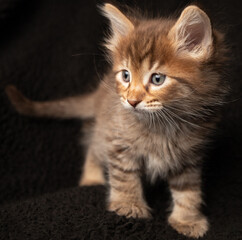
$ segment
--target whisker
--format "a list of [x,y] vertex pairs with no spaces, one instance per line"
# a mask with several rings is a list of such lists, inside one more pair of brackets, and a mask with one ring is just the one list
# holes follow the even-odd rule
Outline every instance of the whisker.
[[164,130],[169,132],[169,134],[171,134],[171,130],[173,127],[173,125],[167,116],[167,115],[161,108],[159,112],[158,110],[157,113],[161,118],[162,119],[166,120],[164,121],[168,124],[167,126],[164,122],[164,126],[166,127],[163,128]]
[[174,106],[170,106],[166,105],[166,109],[174,110],[189,116],[194,119],[199,118],[200,118],[204,119],[206,114],[206,116],[207,116],[211,114],[213,112],[211,111],[207,111],[206,113],[202,113],[197,110],[193,110],[185,109],[187,110],[183,109],[183,110],[178,108]]
[[186,120],[173,112],[173,111],[166,109],[166,110],[170,112],[170,114],[184,122],[194,127],[201,128],[205,128],[203,127],[198,125],[187,120]]
[[168,117],[170,118],[171,122],[173,122],[175,127],[177,127],[177,129],[181,129],[180,128],[173,118],[172,118],[171,114],[167,111],[166,110],[164,107],[163,111],[166,112]]

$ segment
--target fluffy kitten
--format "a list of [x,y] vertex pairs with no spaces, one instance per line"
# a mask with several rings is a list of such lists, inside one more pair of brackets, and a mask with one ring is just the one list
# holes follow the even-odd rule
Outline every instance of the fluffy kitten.
[[225,51],[222,34],[212,28],[208,16],[199,8],[195,6],[189,6],[185,8],[178,19],[148,19],[124,14],[112,5],[106,4],[101,8],[104,14],[111,22],[111,36],[107,39],[106,44],[109,59],[112,64],[112,68],[101,83],[96,91],[88,95],[47,102],[34,102],[27,99],[13,86],[6,87],[6,92],[17,111],[25,115],[68,118],[72,117],[81,118],[95,118],[95,124],[89,145],[80,186],[87,185],[104,184],[103,165],[108,168],[110,190],[108,202],[108,210],[127,217],[146,218],[150,217],[150,209],[144,199],[140,178],[141,170],[145,170],[146,174],[153,180],[158,176],[162,176],[168,180],[173,200],[173,208],[168,220],[171,226],[180,233],[192,237],[199,237],[204,235],[208,229],[208,222],[206,218],[199,210],[202,203],[201,180],[201,162],[205,146],[209,137],[215,128],[219,108],[226,93],[226,86],[220,76],[225,59]]

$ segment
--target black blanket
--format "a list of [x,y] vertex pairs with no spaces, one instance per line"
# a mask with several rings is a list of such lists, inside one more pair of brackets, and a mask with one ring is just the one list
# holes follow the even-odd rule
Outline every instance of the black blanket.
[[[79,143],[83,122],[76,120],[35,119],[18,115],[9,102],[4,92],[4,87],[8,84],[14,84],[28,97],[35,100],[49,100],[83,93],[94,89],[108,66],[100,46],[107,28],[107,21],[98,13],[97,6],[101,1],[90,0],[86,1],[48,0],[44,1],[22,0],[0,0],[0,239],[95,239],[160,239],[187,239],[174,231],[167,223],[167,209],[169,205],[170,195],[166,183],[160,180],[153,185],[144,184],[145,195],[149,204],[153,209],[153,220],[127,219],[105,211],[106,191],[105,187],[77,187],[86,150]],[[204,239],[218,240],[223,239],[242,239],[242,146],[241,83],[242,59],[241,4],[239,0],[212,0],[197,2],[205,8],[217,27],[227,32],[227,42],[231,50],[231,63],[226,76],[231,84],[231,96],[223,111],[223,118],[214,142],[208,152],[203,171],[203,186],[206,205],[204,211],[210,220],[210,230]],[[187,5],[189,1],[169,0],[136,1],[136,5],[147,12],[168,16]],[[132,7],[135,1],[120,1],[120,3],[129,3]]]

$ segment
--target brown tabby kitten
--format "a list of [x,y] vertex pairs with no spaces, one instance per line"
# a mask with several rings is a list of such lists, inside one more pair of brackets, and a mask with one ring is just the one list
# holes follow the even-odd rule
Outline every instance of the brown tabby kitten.
[[80,185],[87,185],[104,184],[103,166],[108,167],[110,191],[108,203],[108,210],[127,217],[146,218],[150,217],[150,209],[144,200],[140,178],[141,168],[145,168],[146,174],[153,180],[158,176],[162,176],[168,180],[173,200],[173,208],[168,220],[169,224],[180,233],[192,237],[202,237],[208,229],[208,222],[206,218],[199,210],[202,203],[201,180],[201,163],[204,147],[216,125],[218,109],[226,93],[226,87],[220,76],[225,58],[225,51],[222,34],[212,28],[208,16],[200,9],[193,5],[185,8],[178,19],[148,19],[124,14],[111,4],[105,4],[102,8],[102,12],[110,20],[112,33],[106,43],[109,58],[112,64],[112,68],[101,83],[98,89],[91,94],[77,97],[72,97],[61,100],[45,102],[34,102],[27,99],[13,86],[6,87],[6,91],[12,103],[20,113],[27,115],[68,118],[72,117],[83,118],[95,118],[95,124],[89,146]]

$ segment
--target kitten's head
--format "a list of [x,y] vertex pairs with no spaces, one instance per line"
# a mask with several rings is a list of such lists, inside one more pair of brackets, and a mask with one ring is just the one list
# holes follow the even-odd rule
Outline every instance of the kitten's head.
[[212,29],[210,21],[206,13],[196,6],[189,6],[184,9],[178,19],[139,19],[132,16],[126,16],[114,6],[106,3],[101,10],[110,21],[112,32],[106,43],[113,66],[113,70],[115,74],[117,91],[124,107],[137,112],[158,112],[167,107],[178,109],[183,111],[187,109],[196,108],[203,102],[219,101],[214,98],[221,94],[216,90],[224,88],[220,85],[220,80],[217,69],[224,57],[221,49],[222,39],[222,35]]

